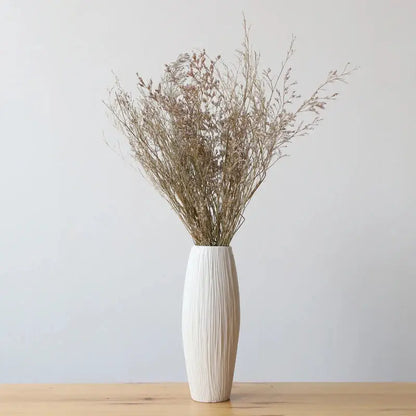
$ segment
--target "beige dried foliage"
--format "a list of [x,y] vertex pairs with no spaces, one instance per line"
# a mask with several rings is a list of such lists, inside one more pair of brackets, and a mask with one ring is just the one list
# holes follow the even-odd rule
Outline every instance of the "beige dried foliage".
[[177,60],[165,66],[165,71],[159,84],[155,86],[152,81],[146,82],[138,75],[137,97],[125,91],[117,80],[109,95],[109,100],[105,103],[117,126],[128,139],[133,156],[156,187],[177,213],[197,245],[212,246],[228,246],[243,222],[245,208],[255,192],[265,179],[268,169],[284,155],[284,148],[293,138],[305,135],[315,128],[321,119],[320,115],[328,102],[334,100],[338,93],[327,93],[328,87],[337,82],[343,82],[352,71],[348,64],[340,71],[330,71],[327,77],[306,100],[295,92],[296,82],[292,80],[289,62],[294,52],[294,38],[278,72],[274,76],[270,69],[260,70],[259,54],[251,48],[248,29],[244,19],[244,38],[241,50],[237,51],[237,64],[232,66],[223,65],[219,55],[214,59],[209,58],[205,51],[179,55]]

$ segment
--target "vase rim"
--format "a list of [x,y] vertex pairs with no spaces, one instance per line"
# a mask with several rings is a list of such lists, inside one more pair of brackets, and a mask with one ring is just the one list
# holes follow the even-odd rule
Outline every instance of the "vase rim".
[[226,246],[221,246],[205,245],[193,245],[193,247],[200,248],[211,248],[215,249],[214,248],[218,249],[231,248],[231,246],[230,245]]

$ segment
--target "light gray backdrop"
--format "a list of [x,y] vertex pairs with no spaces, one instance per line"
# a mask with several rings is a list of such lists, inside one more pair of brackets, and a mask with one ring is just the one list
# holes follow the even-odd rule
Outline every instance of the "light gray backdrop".
[[266,66],[278,68],[293,33],[298,36],[293,64],[301,93],[310,92],[326,75],[328,70],[350,61],[361,67],[326,113],[324,122],[312,136],[299,139],[287,149],[291,155],[277,164],[245,213],[247,220],[233,242],[240,280],[242,321],[235,379],[246,381],[363,381],[416,380],[416,300],[415,73],[416,1],[408,1],[104,1],[1,1],[0,16],[0,382],[82,382],[178,381],[185,379],[181,342],[181,300],[185,267],[192,240],[167,204],[127,161],[105,144],[104,136],[114,145],[118,139],[101,102],[113,80],[112,70],[132,89],[136,72],[157,78],[164,63],[173,60],[179,52],[205,47],[210,55],[220,54],[228,61],[241,42],[241,11],[252,25],[252,38]]

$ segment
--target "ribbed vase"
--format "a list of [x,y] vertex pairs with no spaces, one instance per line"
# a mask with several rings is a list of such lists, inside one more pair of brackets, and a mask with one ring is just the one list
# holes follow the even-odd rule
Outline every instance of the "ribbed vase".
[[231,247],[205,246],[194,246],[191,250],[188,262],[184,289],[182,319],[182,329],[185,360],[190,391],[192,399],[201,402],[219,402],[229,400],[231,392],[238,341],[240,320],[239,290],[235,263]]

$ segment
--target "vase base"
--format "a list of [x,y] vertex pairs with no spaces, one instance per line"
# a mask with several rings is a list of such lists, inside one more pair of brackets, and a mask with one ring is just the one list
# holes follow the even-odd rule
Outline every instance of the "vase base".
[[230,400],[230,397],[226,398],[214,399],[201,399],[195,398],[191,396],[192,400],[199,403],[218,403],[225,402]]

